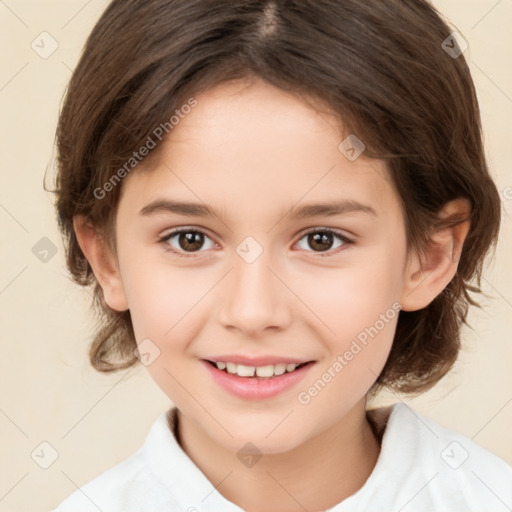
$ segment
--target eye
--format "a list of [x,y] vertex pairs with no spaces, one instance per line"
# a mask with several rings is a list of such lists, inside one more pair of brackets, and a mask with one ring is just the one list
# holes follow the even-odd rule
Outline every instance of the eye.
[[[187,227],[174,230],[158,240],[158,242],[165,245],[165,250],[172,252],[179,256],[187,257],[194,255],[192,253],[203,252],[199,249],[204,248],[205,240],[208,239],[211,243],[206,249],[212,248],[216,245],[206,233],[198,229],[186,228]],[[306,242],[313,250],[307,252],[328,253],[318,255],[322,257],[330,256],[339,252],[339,250],[334,251],[330,249],[334,249],[355,243],[338,231],[328,228],[315,228],[305,233],[299,241],[299,247],[302,240],[306,238]],[[337,245],[333,245],[336,238],[341,242]]]
[[334,249],[348,245],[354,244],[354,241],[349,239],[339,232],[329,228],[316,228],[304,234],[302,238],[299,240],[299,244],[304,239],[306,239],[306,243],[314,250],[309,252],[328,252],[328,254],[320,254],[319,256],[323,257],[330,256],[339,252],[339,250],[335,251],[329,250],[333,248],[334,240],[336,238],[342,242],[335,246]]
[[[167,246],[166,250],[176,253],[179,256],[183,256],[187,257],[187,253],[202,252],[198,250],[204,245],[205,239],[209,239],[212,243],[211,248],[215,246],[215,244],[206,233],[200,230],[189,228],[181,228],[171,232],[158,240],[159,242]],[[176,245],[171,242],[175,239],[174,241]]]

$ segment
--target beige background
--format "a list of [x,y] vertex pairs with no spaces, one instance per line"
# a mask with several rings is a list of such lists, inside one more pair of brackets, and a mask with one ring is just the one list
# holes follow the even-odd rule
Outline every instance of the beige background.
[[[0,70],[1,146],[0,228],[2,263],[0,268],[1,360],[0,438],[1,442],[0,511],[49,511],[78,487],[135,452],[140,447],[154,419],[171,404],[142,367],[107,377],[97,373],[88,366],[87,349],[93,326],[88,292],[70,283],[64,266],[63,252],[52,205],[53,196],[43,190],[43,176],[53,157],[53,142],[60,101],[85,39],[95,22],[107,4],[107,0],[1,0],[0,9],[2,66]],[[512,325],[512,278],[511,261],[512,164],[510,120],[512,116],[512,38],[510,28],[512,5],[511,0],[438,0],[434,3],[464,35],[469,43],[468,57],[480,98],[488,159],[503,199],[503,227],[496,257],[487,270],[483,285],[492,298],[484,301],[485,310],[472,311],[470,319],[475,331],[465,330],[465,349],[455,370],[432,391],[407,403],[444,426],[457,430],[512,463],[512,344],[509,339]],[[42,31],[47,31],[60,45],[51,56],[43,60],[31,47],[32,40],[40,43]],[[57,247],[57,253],[44,264],[31,250],[45,236]],[[35,460],[49,460],[51,449],[38,446],[47,440],[59,454],[57,460],[45,471],[30,456],[35,451]],[[53,170],[50,166],[46,182],[52,184]],[[400,397],[392,396],[380,399],[395,401]],[[50,40],[46,38],[45,49],[50,49]]]

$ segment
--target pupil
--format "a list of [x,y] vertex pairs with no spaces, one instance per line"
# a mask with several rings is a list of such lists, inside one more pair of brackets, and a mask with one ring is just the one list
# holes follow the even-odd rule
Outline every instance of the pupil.
[[[199,249],[203,242],[203,235],[198,232],[187,232],[185,233],[181,233],[179,237],[179,241],[180,247],[184,250],[190,250]],[[198,244],[195,247],[194,244]]]
[[315,233],[309,235],[309,242],[311,247],[316,251],[320,251],[323,249],[329,249],[332,244],[332,233]]

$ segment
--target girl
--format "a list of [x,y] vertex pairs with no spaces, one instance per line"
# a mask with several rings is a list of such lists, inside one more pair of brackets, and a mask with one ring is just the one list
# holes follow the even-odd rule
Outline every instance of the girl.
[[74,492],[57,508],[57,512],[196,511],[459,511],[506,510],[512,507],[512,467],[463,436],[443,428],[401,404],[367,411],[367,399],[383,388],[417,394],[431,388],[455,363],[469,303],[478,305],[468,292],[478,292],[484,259],[498,237],[501,204],[484,157],[477,99],[460,41],[426,0],[212,0],[113,0],[95,27],[69,85],[58,127],[57,213],[65,242],[68,268],[79,285],[93,285],[101,323],[90,349],[91,364],[101,372],[120,371],[141,362],[174,405],[155,421],[141,450]]

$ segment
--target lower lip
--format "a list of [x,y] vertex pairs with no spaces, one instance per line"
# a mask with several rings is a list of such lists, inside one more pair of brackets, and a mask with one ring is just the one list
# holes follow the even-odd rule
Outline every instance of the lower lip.
[[311,362],[292,372],[286,372],[281,375],[268,378],[257,378],[241,377],[235,374],[230,374],[215,367],[209,362],[202,360],[202,362],[213,378],[220,386],[237,396],[244,399],[263,399],[275,396],[291,388],[304,378],[315,362]]

